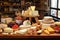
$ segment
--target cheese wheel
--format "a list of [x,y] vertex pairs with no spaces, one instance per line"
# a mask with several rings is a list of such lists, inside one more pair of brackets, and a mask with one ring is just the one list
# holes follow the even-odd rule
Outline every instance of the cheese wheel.
[[49,16],[45,16],[43,20],[48,21],[54,20],[53,19],[53,18]]
[[9,28],[4,28],[4,32],[7,33],[12,33],[13,31],[13,29]]

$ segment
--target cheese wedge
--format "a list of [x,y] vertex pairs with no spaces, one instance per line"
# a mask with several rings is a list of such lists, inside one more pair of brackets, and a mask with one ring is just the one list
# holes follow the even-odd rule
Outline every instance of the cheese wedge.
[[53,28],[49,27],[47,29],[50,33],[54,33],[55,30]]
[[49,34],[50,34],[48,30],[44,30],[44,33]]

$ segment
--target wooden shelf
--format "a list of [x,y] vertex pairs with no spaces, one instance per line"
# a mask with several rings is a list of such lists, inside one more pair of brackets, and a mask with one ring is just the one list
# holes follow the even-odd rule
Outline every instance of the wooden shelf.
[[20,5],[0,5],[1,6],[22,6]]
[[[39,10],[39,15],[42,15],[40,17],[43,18],[44,15],[43,9],[44,11],[46,11],[46,9],[48,9],[48,4],[47,5],[45,5],[45,2],[48,3],[48,0],[32,0],[31,2],[32,2],[32,5],[35,5],[36,6],[36,10]],[[13,7],[19,7],[19,8],[24,9],[24,7],[23,6],[25,6],[25,4],[26,2],[30,2],[29,0],[22,0],[19,2],[18,3],[21,3],[20,5],[14,5],[14,3],[17,3],[18,2],[0,1],[2,3],[7,5],[3,5],[1,4],[0,6],[2,6],[3,8],[2,9],[4,9],[4,7],[3,6],[8,6],[8,7],[12,7],[13,6]],[[7,3],[4,3],[4,2],[7,2]],[[7,12],[4,12],[4,13],[7,13]],[[22,2],[24,2],[22,3]],[[22,6],[22,5],[24,5]],[[42,10],[40,11],[40,10]],[[12,0],[13,1],[13,0]],[[10,5],[11,4],[11,5]],[[37,4],[38,4],[38,5]],[[23,7],[23,8],[22,8]],[[2,12],[3,13],[3,12]]]
[[0,12],[3,13],[15,13],[12,11],[3,11],[5,12]]

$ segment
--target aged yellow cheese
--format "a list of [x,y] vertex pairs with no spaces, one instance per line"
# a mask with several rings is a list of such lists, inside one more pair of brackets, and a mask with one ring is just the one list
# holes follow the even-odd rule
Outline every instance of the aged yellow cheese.
[[53,28],[49,27],[47,27],[47,29],[50,33],[54,33],[55,30]]
[[50,34],[48,30],[44,30],[44,33],[49,34]]

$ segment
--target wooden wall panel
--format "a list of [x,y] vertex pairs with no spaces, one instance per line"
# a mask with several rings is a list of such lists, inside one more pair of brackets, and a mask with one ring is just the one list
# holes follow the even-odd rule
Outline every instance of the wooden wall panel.
[[40,18],[41,20],[43,18],[45,14],[48,10],[48,0],[38,0],[38,3],[35,3],[36,9],[39,10]]

